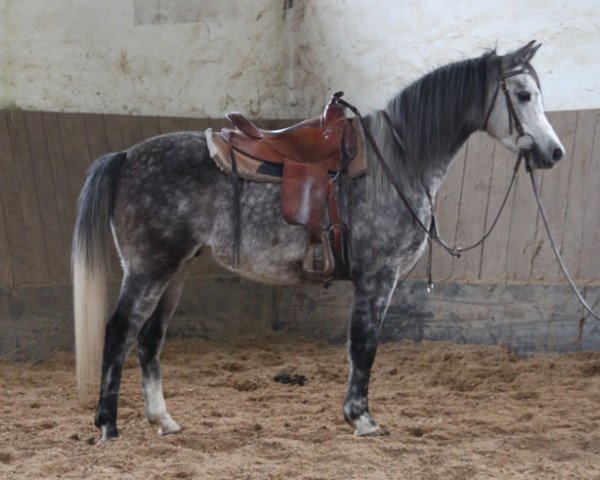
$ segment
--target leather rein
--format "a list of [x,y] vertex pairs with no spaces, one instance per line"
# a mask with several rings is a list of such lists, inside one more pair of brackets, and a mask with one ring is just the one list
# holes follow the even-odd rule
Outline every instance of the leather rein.
[[[429,229],[425,226],[404,194],[400,184],[393,174],[386,162],[364,119],[356,107],[341,99],[340,102],[350,109],[359,119],[365,134],[384,172],[406,207],[415,221],[428,237],[429,246],[428,289],[430,293],[433,287],[431,268],[432,260],[432,242],[437,243],[442,249],[455,258],[460,257],[462,252],[476,248],[486,240],[494,229],[507,202],[521,164],[525,159],[525,168],[530,177],[533,191],[541,217],[557,260],[573,292],[586,311],[595,319],[600,321],[600,315],[596,314],[589,305],[576,285],[565,264],[550,229],[549,224],[539,194],[530,157],[530,150],[535,141],[532,135],[525,131],[511,99],[506,79],[516,75],[530,72],[527,68],[523,67],[502,75],[498,80],[499,85],[495,92],[494,96],[484,121],[483,130],[487,129],[488,122],[500,92],[504,95],[509,117],[509,134],[512,135],[514,127],[518,135],[514,142],[519,150],[509,185],[500,207],[490,227],[480,240],[466,247],[450,247],[438,234],[433,205],[431,211],[431,220]],[[393,134],[395,142],[401,150],[405,150],[400,134],[394,126],[387,111],[381,110],[382,115]],[[580,322],[579,340],[581,340],[584,318]]]
[[[525,132],[519,119],[509,95],[506,83],[503,79],[501,82],[501,89],[505,94],[507,105],[509,112],[509,125],[510,133],[512,134],[512,119],[519,135],[515,141],[519,150],[517,162],[515,166],[515,175],[523,158],[525,159],[525,167],[530,178],[539,213],[543,223],[553,251],[561,269],[571,288],[576,297],[585,310],[595,319],[600,321],[600,316],[594,312],[580,291],[567,268],[550,228],[545,211],[542,204],[534,174],[534,169],[531,164],[530,155],[530,148],[534,142],[534,138],[529,134]],[[528,145],[519,145],[519,139],[529,137],[531,143]],[[580,323],[579,336],[578,340],[581,341],[583,330],[583,323],[586,317],[582,317]],[[491,112],[491,108],[487,116],[484,128],[486,127]],[[525,69],[512,74],[527,73]],[[514,174],[511,183],[511,187],[514,180]]]
[[[500,91],[503,91],[509,114],[509,134],[513,133],[513,125],[518,134],[516,141],[519,151],[510,182],[500,207],[490,227],[478,241],[466,247],[452,247],[438,234],[435,212],[432,204],[430,225],[428,229],[406,197],[398,180],[393,174],[382,154],[363,117],[355,106],[342,99],[338,100],[347,107],[356,115],[360,122],[366,137],[370,144],[384,172],[416,223],[426,234],[429,244],[428,291],[433,288],[431,267],[432,261],[432,242],[436,243],[445,251],[454,258],[459,258],[463,252],[471,250],[481,245],[489,236],[496,226],[514,185],[517,174],[523,159],[532,143],[527,146],[520,146],[519,141],[527,137],[533,140],[532,136],[525,132],[513,104],[506,81],[507,78],[524,73],[530,73],[526,68],[512,70],[498,78],[498,85],[484,121],[483,129],[485,130]],[[382,115],[392,133],[397,146],[403,151],[405,150],[401,137],[386,110],[381,110]],[[433,203],[428,194],[429,201]]]

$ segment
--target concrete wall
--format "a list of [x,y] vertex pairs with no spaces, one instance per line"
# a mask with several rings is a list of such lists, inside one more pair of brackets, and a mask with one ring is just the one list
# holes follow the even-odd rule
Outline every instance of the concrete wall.
[[293,96],[296,116],[303,116],[316,109],[330,90],[345,90],[360,108],[367,109],[380,106],[403,86],[440,65],[482,54],[484,50],[497,46],[500,53],[516,48],[535,38],[544,45],[533,63],[541,77],[547,109],[552,111],[600,108],[600,2],[593,0],[570,1],[550,0],[542,2],[535,0],[500,2],[492,0],[462,0],[454,3],[441,0],[380,0],[375,3],[358,0],[329,0],[325,1],[295,0],[293,12],[296,18],[289,32],[293,37],[292,48],[294,83]]
[[315,114],[333,90],[346,90],[350,99],[366,110],[378,107],[403,86],[440,64],[480,54],[486,48],[512,49],[534,38],[545,43],[534,63],[543,80],[548,110],[568,110],[600,108],[600,27],[600,4],[595,0],[498,2],[491,0],[463,0],[450,5],[442,0],[379,0],[376,4],[359,0],[205,0],[201,2],[194,0],[0,0],[0,108],[19,107],[27,110],[216,117],[236,108],[256,118],[299,118]]
[[[424,281],[408,280],[399,284],[393,296],[381,333],[382,341],[415,340],[449,340],[460,343],[501,344],[522,353],[545,352],[567,352],[581,350],[600,350],[600,322],[585,317],[581,306],[567,285],[518,284],[504,283],[479,284],[456,282],[438,283],[430,295]],[[275,329],[306,337],[340,343],[346,340],[352,302],[352,287],[346,282],[338,282],[328,289],[305,286],[278,290],[273,323]],[[590,303],[597,305],[600,300],[600,287],[584,287],[584,294]]]
[[[263,335],[272,331],[273,311],[275,307],[273,290],[263,285],[245,281],[218,268],[207,257],[196,264],[197,270],[187,281],[177,310],[170,322],[169,337],[229,340],[244,335]],[[45,358],[55,349],[72,350],[74,344],[71,285],[60,284],[37,286],[25,286],[8,288],[0,286],[0,358],[15,360],[39,360]],[[109,303],[112,307],[116,303],[120,282],[114,280],[109,283]]]
[[280,93],[288,74],[284,59],[282,4],[279,0],[228,1],[206,0],[199,2],[192,0],[0,0],[0,108],[15,106],[28,110],[191,116],[198,117],[220,116],[224,112],[238,108],[256,117],[268,117],[286,105]]

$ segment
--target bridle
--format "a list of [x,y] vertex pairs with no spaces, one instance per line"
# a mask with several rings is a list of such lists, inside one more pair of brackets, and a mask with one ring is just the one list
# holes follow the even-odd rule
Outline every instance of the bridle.
[[[521,122],[517,114],[512,100],[510,96],[508,85],[506,80],[511,77],[522,74],[528,74],[534,77],[539,89],[540,86],[536,77],[532,73],[530,69],[526,67],[508,71],[498,78],[498,87],[495,91],[495,93],[485,118],[482,129],[486,132],[490,117],[496,103],[500,91],[503,92],[508,111],[509,131],[510,136],[513,132],[513,125],[518,134],[515,143],[519,150],[528,150],[534,142],[534,137],[530,134],[525,132]],[[530,141],[529,145],[520,145],[520,140],[529,137]]]

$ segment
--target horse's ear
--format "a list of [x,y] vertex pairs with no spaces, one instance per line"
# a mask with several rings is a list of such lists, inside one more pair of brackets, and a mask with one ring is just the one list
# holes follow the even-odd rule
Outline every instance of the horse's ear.
[[541,46],[542,44],[537,42],[533,40],[526,45],[527,49],[528,50],[524,53],[523,62],[526,63],[530,62],[531,60],[535,55],[537,51]]
[[524,46],[503,56],[503,66],[506,71],[511,69],[529,62],[533,57],[541,45],[541,43],[537,43],[534,39]]

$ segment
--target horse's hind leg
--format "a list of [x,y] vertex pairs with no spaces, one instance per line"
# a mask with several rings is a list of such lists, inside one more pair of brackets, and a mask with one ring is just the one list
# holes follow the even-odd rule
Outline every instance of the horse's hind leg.
[[101,442],[119,435],[116,424],[118,398],[123,364],[134,341],[147,319],[151,316],[171,278],[171,273],[158,276],[145,273],[127,273],[123,281],[117,306],[106,326],[106,331],[103,358],[100,394],[96,415],[95,424],[102,432]]
[[159,435],[164,435],[181,431],[181,427],[173,420],[167,410],[163,394],[160,363],[160,355],[168,323],[178,303],[182,288],[191,264],[191,259],[182,265],[165,290],[155,310],[140,332],[137,338],[138,356],[143,378],[145,405],[146,415],[150,423],[157,426]]

